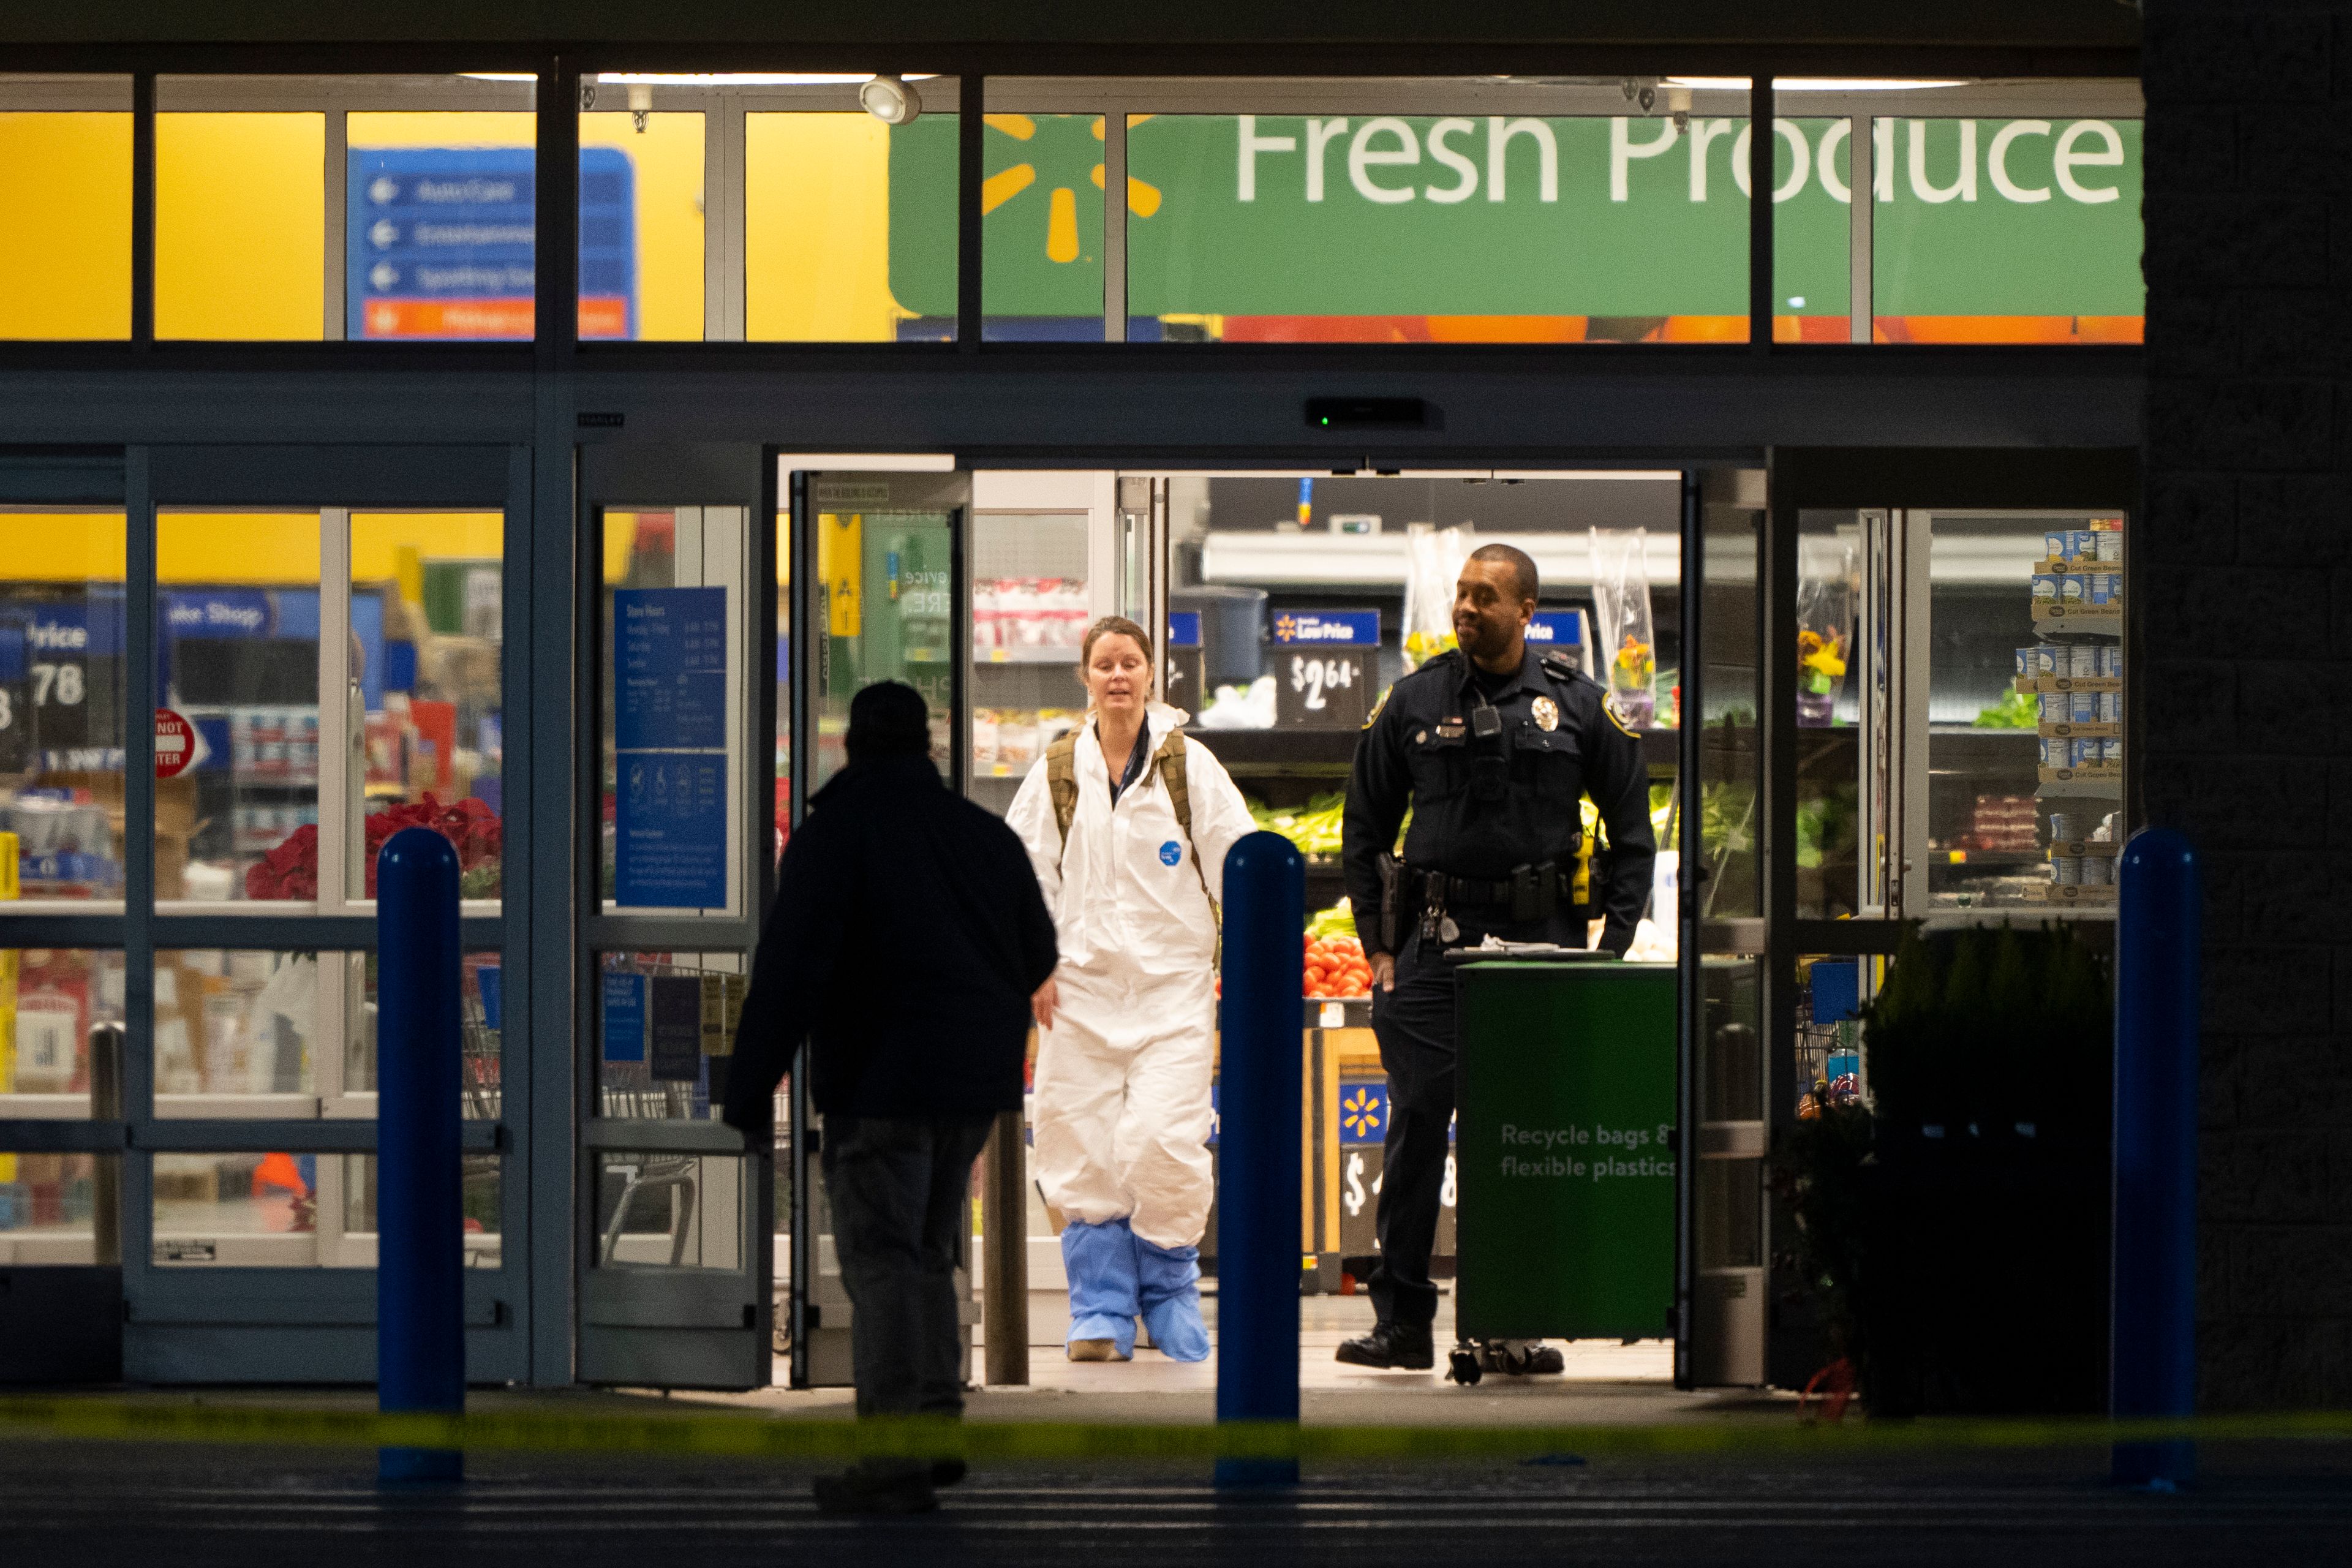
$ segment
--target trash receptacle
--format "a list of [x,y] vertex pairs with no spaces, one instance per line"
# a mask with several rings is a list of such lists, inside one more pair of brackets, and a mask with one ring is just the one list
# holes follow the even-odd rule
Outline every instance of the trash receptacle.
[[1457,1333],[1464,1340],[1657,1337],[1667,1333],[1674,1298],[1676,968],[1671,963],[1469,962],[1460,969],[1456,1147],[1458,1268],[1455,1294]]

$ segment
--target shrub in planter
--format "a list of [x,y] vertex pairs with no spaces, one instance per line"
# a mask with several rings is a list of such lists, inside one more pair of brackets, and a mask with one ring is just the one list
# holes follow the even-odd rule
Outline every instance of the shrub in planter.
[[2105,1358],[2112,1001],[2105,964],[2063,926],[2042,930],[1976,930],[1928,938],[1910,931],[1863,1024],[1871,1106],[1829,1107],[1797,1129],[1780,1173],[1799,1218],[1798,1264],[1820,1300],[1835,1347],[1859,1366],[1864,1399],[1874,1413],[2096,1411],[2104,1405]]

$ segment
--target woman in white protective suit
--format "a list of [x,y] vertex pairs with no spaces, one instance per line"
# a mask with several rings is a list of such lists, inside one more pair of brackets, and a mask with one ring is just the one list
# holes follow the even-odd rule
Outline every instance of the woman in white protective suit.
[[1045,1199],[1061,1214],[1071,1319],[1066,1343],[1072,1361],[1130,1360],[1140,1316],[1155,1347],[1180,1361],[1204,1360],[1210,1348],[1199,1305],[1197,1252],[1212,1201],[1211,1100],[1215,1004],[1216,907],[1226,851],[1255,826],[1238,791],[1212,752],[1180,731],[1188,715],[1153,700],[1152,644],[1133,621],[1108,616],[1087,630],[1080,670],[1091,700],[1082,729],[1052,745],[1026,777],[1006,818],[1024,843],[1055,921],[1061,963],[1034,1003],[1040,1032],[1034,1083],[1034,1165]]

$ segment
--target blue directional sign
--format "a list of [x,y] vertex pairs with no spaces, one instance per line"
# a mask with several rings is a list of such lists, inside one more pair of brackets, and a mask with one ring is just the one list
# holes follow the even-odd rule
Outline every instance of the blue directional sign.
[[617,590],[613,595],[615,647],[616,748],[624,751],[724,748],[725,702],[727,679],[726,590],[719,587]]
[[[347,335],[354,339],[399,340],[529,339],[534,332],[535,250],[535,151],[528,148],[353,148],[349,153],[346,248]],[[624,340],[636,336],[634,169],[627,153],[615,148],[584,148],[581,153],[580,336]]]

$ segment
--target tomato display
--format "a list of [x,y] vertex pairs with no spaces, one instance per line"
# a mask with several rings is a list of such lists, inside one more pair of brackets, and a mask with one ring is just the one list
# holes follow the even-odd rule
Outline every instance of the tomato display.
[[1304,997],[1310,999],[1365,998],[1370,994],[1371,971],[1360,942],[1351,935],[1337,935],[1320,938],[1307,934],[1303,937],[1305,958]]

